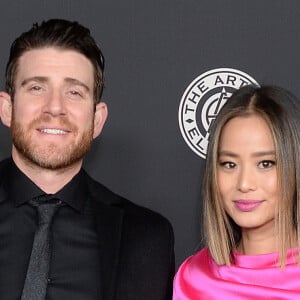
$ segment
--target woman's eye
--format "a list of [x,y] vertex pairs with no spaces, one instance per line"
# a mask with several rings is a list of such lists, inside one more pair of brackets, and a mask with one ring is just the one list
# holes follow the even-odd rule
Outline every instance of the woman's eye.
[[232,169],[236,167],[236,164],[232,162],[220,162],[220,166],[227,169]]
[[265,160],[260,162],[259,161],[258,167],[262,169],[265,169],[273,167],[275,165],[275,161],[269,160]]

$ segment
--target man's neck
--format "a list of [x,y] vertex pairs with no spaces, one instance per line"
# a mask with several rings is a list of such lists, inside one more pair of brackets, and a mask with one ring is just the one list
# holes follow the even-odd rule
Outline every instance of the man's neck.
[[82,164],[82,160],[68,167],[56,170],[46,169],[39,166],[26,160],[27,159],[23,159],[18,155],[12,153],[12,157],[17,167],[33,182],[42,190],[48,194],[53,194],[57,192],[63,188],[67,183],[71,181],[74,176],[80,171]]

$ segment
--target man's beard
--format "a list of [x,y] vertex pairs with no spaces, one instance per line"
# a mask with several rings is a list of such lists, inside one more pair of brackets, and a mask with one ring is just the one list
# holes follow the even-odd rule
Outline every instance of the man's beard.
[[[58,142],[48,142],[44,144],[33,141],[32,136],[34,130],[44,123],[49,124],[51,117],[49,116],[43,116],[32,121],[28,126],[28,128],[24,128],[21,124],[16,121],[13,112],[11,126],[11,132],[13,143],[16,149],[23,157],[26,160],[30,163],[46,169],[56,170],[70,167],[71,166],[81,160],[90,149],[93,138],[93,119],[89,129],[82,133],[82,135],[78,141],[73,140],[64,147],[61,147]],[[63,128],[67,128],[75,139],[78,134],[78,129],[76,125],[74,125],[64,118],[60,118],[60,123]],[[36,140],[39,137],[35,137]]]

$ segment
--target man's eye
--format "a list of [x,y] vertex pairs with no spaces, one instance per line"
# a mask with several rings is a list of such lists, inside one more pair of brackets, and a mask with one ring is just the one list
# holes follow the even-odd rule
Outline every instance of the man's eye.
[[259,162],[258,167],[262,169],[265,169],[273,167],[276,163],[274,162],[276,161],[269,160],[266,160]]
[[81,92],[79,92],[75,90],[70,90],[69,93],[72,97],[81,97],[82,98],[83,97]]
[[41,87],[39,86],[33,86],[29,88],[29,90],[36,91],[42,90],[41,89]]
[[33,95],[39,95],[45,91],[45,90],[42,86],[38,85],[30,85],[32,86],[28,86],[27,91]]

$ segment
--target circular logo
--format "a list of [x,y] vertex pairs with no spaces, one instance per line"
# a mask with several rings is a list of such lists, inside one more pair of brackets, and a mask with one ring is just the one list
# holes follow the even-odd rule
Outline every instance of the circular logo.
[[185,91],[181,99],[179,109],[179,124],[182,136],[190,148],[199,156],[205,159],[208,142],[209,130],[212,123],[220,110],[232,93],[243,86],[251,84],[259,86],[259,84],[249,75],[239,70],[228,68],[219,68],[205,72],[192,81]]

